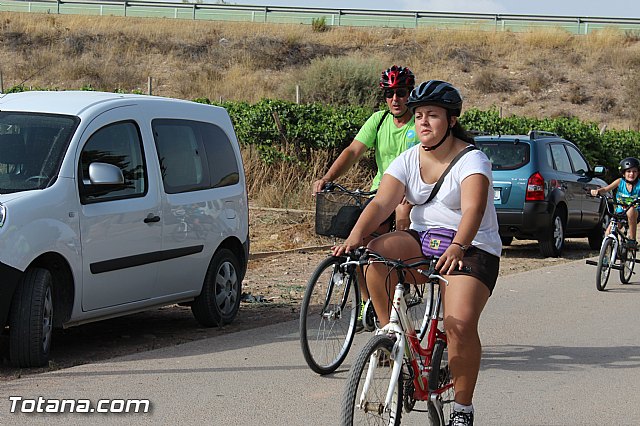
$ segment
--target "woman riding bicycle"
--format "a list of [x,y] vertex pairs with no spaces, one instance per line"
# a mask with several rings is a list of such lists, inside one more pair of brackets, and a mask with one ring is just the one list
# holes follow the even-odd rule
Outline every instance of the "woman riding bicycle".
[[[411,229],[405,232],[396,232],[382,235],[369,243],[367,247],[383,256],[406,260],[419,258],[423,254],[422,237],[428,229],[443,228],[456,231],[453,241],[440,257],[437,266],[448,282],[448,286],[440,285],[444,300],[444,326],[447,334],[449,363],[455,390],[455,402],[450,425],[473,425],[472,400],[480,365],[481,345],[478,333],[479,317],[495,285],[498,274],[501,243],[493,200],[491,165],[487,157],[480,150],[471,150],[462,157],[445,176],[441,188],[432,201],[425,203],[439,178],[456,156],[473,142],[458,121],[461,111],[462,99],[457,89],[444,81],[432,80],[422,83],[412,91],[407,105],[413,111],[420,144],[399,155],[386,170],[376,196],[365,209],[350,235],[342,245],[333,248],[334,255],[340,255],[361,245],[363,241],[404,197],[414,205],[411,212]],[[367,285],[382,326],[389,321],[390,296],[396,283],[388,279],[393,276],[382,266],[373,264],[366,272]]]
[[[627,157],[620,162],[619,167],[622,177],[615,180],[607,186],[591,190],[591,195],[596,196],[599,194],[608,192],[616,188],[616,200],[620,203],[629,203],[640,197],[640,184],[639,179],[640,161],[633,157]],[[637,245],[636,237],[638,214],[637,206],[627,210],[627,216],[629,224],[629,238],[627,241],[627,248],[636,249]],[[616,206],[616,213],[623,212],[623,206]],[[611,230],[607,229],[606,234],[609,234]]]

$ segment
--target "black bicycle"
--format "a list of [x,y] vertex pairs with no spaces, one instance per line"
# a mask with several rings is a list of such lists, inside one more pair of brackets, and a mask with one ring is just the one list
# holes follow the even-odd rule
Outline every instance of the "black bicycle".
[[[629,248],[627,233],[629,226],[627,216],[627,211],[632,208],[640,204],[640,199],[635,200],[631,203],[627,204],[623,204],[616,201],[612,198],[606,197],[607,199],[605,204],[610,218],[608,229],[608,233],[603,240],[597,262],[588,259],[585,263],[597,266],[596,275],[596,288],[600,291],[604,291],[606,286],[612,269],[618,270],[620,274],[620,279],[623,284],[629,283],[633,274],[636,261],[637,248]],[[622,212],[615,212],[617,206],[622,207]]]
[[[359,275],[365,277],[362,268],[353,263],[360,253],[336,257],[329,256],[318,265],[308,281],[300,312],[300,342],[305,361],[314,372],[324,375],[334,372],[343,362],[349,351],[356,333],[357,320],[361,309],[361,292],[358,280]],[[338,238],[346,238],[355,224],[369,197],[375,193],[370,191],[350,190],[338,184],[328,183],[322,192],[316,194],[316,234]],[[416,319],[419,335],[423,337],[425,324],[421,323],[426,308],[424,295],[412,289],[410,298],[411,316]],[[375,313],[370,302],[364,308],[363,323],[366,331],[373,331],[376,327]]]

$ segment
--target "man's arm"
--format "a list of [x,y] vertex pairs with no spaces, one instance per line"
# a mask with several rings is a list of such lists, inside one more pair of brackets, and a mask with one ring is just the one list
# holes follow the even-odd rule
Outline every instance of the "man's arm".
[[344,149],[323,177],[313,183],[312,188],[312,195],[321,191],[323,187],[327,182],[334,181],[344,174],[363,156],[367,149],[366,145],[359,141],[354,139],[348,147]]

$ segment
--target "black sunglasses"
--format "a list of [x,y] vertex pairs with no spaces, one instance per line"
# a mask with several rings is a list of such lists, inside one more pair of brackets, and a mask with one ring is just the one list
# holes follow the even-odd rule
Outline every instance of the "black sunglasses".
[[384,90],[384,94],[385,98],[389,98],[387,99],[393,98],[394,94],[398,97],[400,98],[405,97],[408,95],[408,90],[404,88],[399,88],[397,89],[386,89]]

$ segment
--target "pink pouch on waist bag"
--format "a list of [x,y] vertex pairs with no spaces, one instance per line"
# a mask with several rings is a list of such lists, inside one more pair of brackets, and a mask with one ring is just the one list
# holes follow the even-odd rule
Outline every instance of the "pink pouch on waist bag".
[[456,234],[455,230],[444,228],[434,228],[420,233],[421,246],[423,255],[428,256],[441,256],[451,244]]

